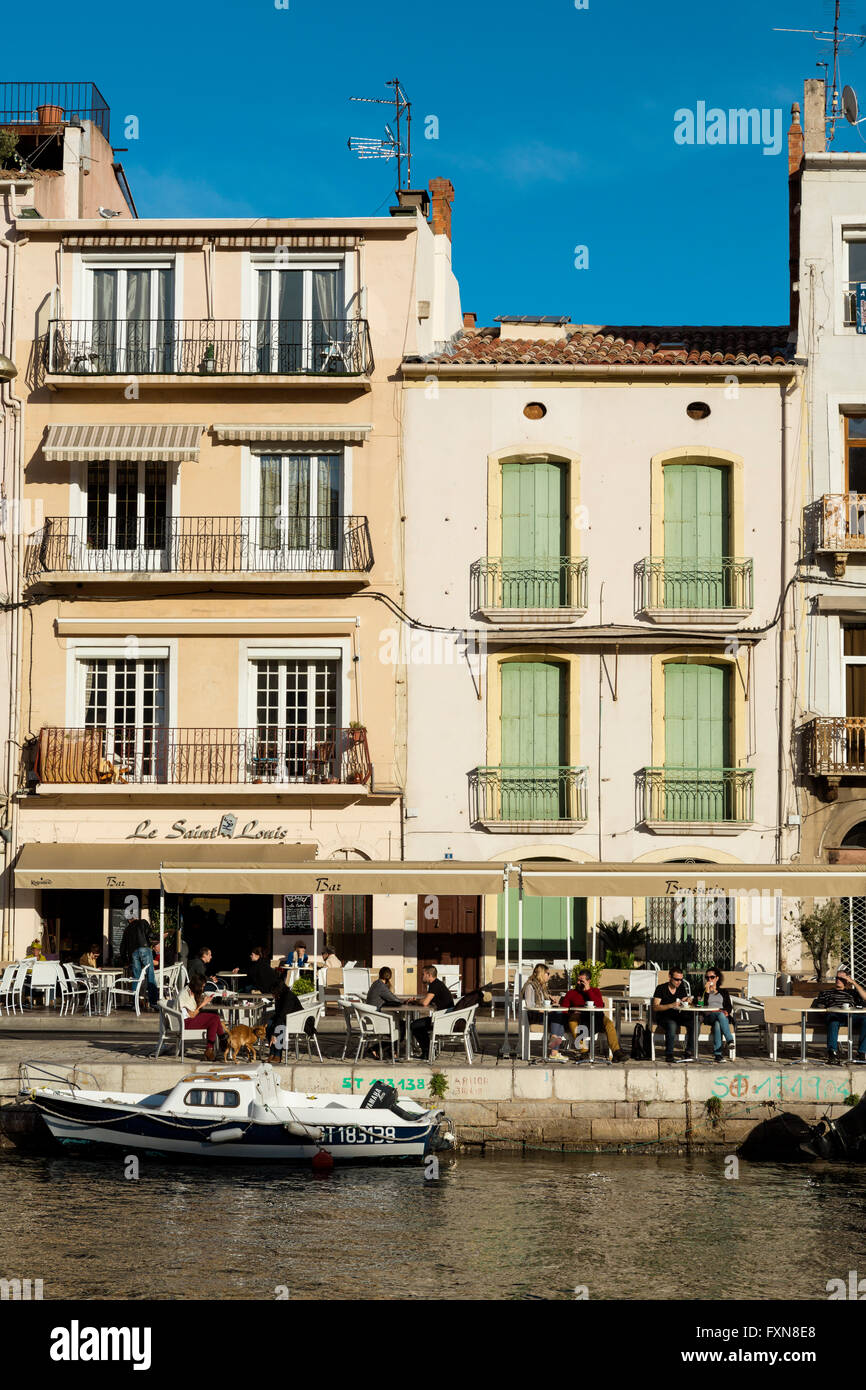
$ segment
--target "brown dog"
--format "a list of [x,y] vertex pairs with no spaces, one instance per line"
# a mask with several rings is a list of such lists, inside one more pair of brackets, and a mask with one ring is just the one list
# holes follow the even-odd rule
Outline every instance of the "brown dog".
[[224,1057],[224,1061],[237,1061],[241,1051],[246,1050],[251,1061],[256,1060],[259,1044],[266,1038],[266,1029],[264,1025],[260,1025],[253,1029],[246,1025],[237,1025],[227,1033],[228,1042]]

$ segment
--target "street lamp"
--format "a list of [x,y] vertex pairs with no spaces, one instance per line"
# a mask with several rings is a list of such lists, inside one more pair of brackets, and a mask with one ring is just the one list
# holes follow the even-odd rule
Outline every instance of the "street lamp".
[[14,380],[18,373],[15,365],[9,357],[0,352],[0,381],[7,382]]

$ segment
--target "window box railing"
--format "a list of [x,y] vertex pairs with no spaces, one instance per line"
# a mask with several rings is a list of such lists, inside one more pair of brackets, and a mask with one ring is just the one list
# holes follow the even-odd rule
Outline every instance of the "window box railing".
[[669,561],[661,557],[646,557],[635,565],[636,612],[675,610],[684,611],[751,610],[753,606],[753,563],[751,559],[726,558],[702,560],[687,564]]
[[29,535],[24,568],[29,583],[57,573],[127,574],[131,573],[200,574],[282,574],[316,572],[367,572],[374,560],[366,516],[192,517],[137,516],[125,519],[114,517],[47,518],[41,529]]
[[699,768],[669,769],[662,767],[648,767],[638,772],[636,782],[638,823],[702,824],[749,824],[753,818],[753,798],[754,770],[746,768]]
[[488,610],[548,610],[571,609],[585,611],[587,606],[587,583],[588,565],[585,557],[561,557],[517,559],[498,557],[484,557],[471,565],[471,596],[473,613]]
[[179,375],[195,377],[262,374],[269,375],[351,376],[370,375],[374,366],[367,321],[362,319],[306,320],[185,320],[167,319],[119,320],[76,319],[51,321],[45,345],[45,368],[49,374],[80,377],[124,375]]
[[847,716],[843,717],[814,717],[804,727],[804,750],[805,770],[811,775],[821,777],[866,776],[866,717]]
[[562,766],[528,767],[502,765],[475,768],[469,775],[471,820],[473,824],[504,825],[509,826],[586,822],[587,817],[587,768]]
[[169,728],[162,726],[108,725],[78,728],[44,727],[39,733],[34,771],[35,781],[41,784],[165,784],[169,785],[288,784],[367,784],[371,771],[366,732],[363,728],[316,727],[204,728]]
[[818,519],[817,550],[830,552],[866,550],[866,494],[850,493],[826,494],[821,498]]

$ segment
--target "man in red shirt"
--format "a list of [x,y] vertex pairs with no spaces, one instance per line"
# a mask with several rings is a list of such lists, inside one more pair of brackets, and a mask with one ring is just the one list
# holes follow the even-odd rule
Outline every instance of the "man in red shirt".
[[596,1033],[605,1032],[612,1055],[612,1060],[617,1063],[626,1061],[625,1054],[621,1047],[613,1022],[603,1010],[603,998],[599,989],[592,986],[590,972],[582,971],[578,974],[576,986],[569,990],[561,1001],[562,1006],[572,1009],[579,1009],[594,1003],[597,1012],[595,1016],[586,1013],[569,1018],[569,1028],[573,1037],[572,1048],[575,1048],[578,1030],[581,1024],[593,1028]]

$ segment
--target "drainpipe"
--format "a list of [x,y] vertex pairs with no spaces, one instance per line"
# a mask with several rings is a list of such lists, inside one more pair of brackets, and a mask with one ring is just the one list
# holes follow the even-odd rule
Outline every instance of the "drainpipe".
[[[786,782],[786,765],[792,734],[792,702],[789,687],[789,640],[790,626],[787,589],[790,538],[788,469],[789,465],[788,434],[788,406],[787,393],[790,383],[780,382],[781,444],[781,556],[780,579],[781,608],[779,628],[779,697],[778,701],[779,723],[778,741],[776,863],[782,864],[785,850]],[[775,905],[776,928],[775,937],[776,971],[781,970],[782,950],[781,934],[782,928],[781,898],[777,897]]]

